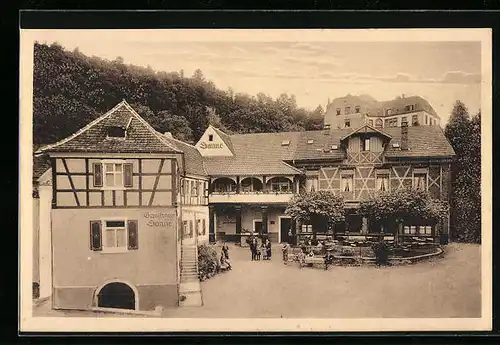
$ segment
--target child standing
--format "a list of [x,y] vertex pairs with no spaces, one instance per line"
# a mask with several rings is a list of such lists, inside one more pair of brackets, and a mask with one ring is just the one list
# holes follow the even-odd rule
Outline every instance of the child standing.
[[288,260],[288,254],[289,244],[286,242],[285,241],[282,247],[283,259],[284,264],[287,264]]

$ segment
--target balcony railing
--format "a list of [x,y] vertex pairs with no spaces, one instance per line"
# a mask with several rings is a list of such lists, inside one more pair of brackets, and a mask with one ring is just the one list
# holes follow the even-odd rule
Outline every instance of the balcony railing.
[[209,203],[288,203],[295,193],[290,192],[264,191],[259,191],[257,192],[242,192],[238,193],[234,192],[213,192],[209,194]]

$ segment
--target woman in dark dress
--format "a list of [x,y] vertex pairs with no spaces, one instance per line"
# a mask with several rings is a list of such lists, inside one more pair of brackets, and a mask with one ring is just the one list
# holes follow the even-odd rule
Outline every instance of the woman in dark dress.
[[252,259],[250,260],[254,261],[256,257],[257,246],[257,242],[255,238],[252,238],[250,242],[250,248],[252,256]]
[[266,250],[266,254],[267,260],[270,260],[271,258],[271,244],[269,239],[266,239],[266,243],[265,246]]

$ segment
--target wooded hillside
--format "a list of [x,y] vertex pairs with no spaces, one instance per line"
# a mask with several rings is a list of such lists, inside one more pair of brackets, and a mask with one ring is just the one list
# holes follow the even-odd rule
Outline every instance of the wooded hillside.
[[72,53],[55,43],[50,45],[35,43],[34,52],[34,143],[35,147],[57,141],[73,133],[120,102],[125,99],[157,130],[163,132],[170,131],[176,138],[190,142],[195,142],[210,123],[228,132],[242,133],[253,132],[269,132],[322,129],[324,111],[319,105],[316,110],[311,112],[297,106],[294,95],[283,94],[275,100],[262,93],[254,96],[218,89],[212,82],[205,79],[201,70],[196,70],[192,77],[184,76],[183,71],[175,72],[155,71],[149,67],[143,67],[125,64],[123,59],[119,57],[112,61],[86,56],[76,49]]

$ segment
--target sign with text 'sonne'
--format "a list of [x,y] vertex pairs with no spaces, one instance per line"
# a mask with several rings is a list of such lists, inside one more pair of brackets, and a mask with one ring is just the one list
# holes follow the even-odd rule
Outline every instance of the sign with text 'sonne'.
[[160,212],[147,212],[142,216],[144,217],[146,221],[146,225],[150,227],[171,227],[173,224],[174,219],[175,221],[175,214]]
[[223,144],[221,143],[211,143],[201,142],[199,146],[202,149],[221,149],[223,148]]

